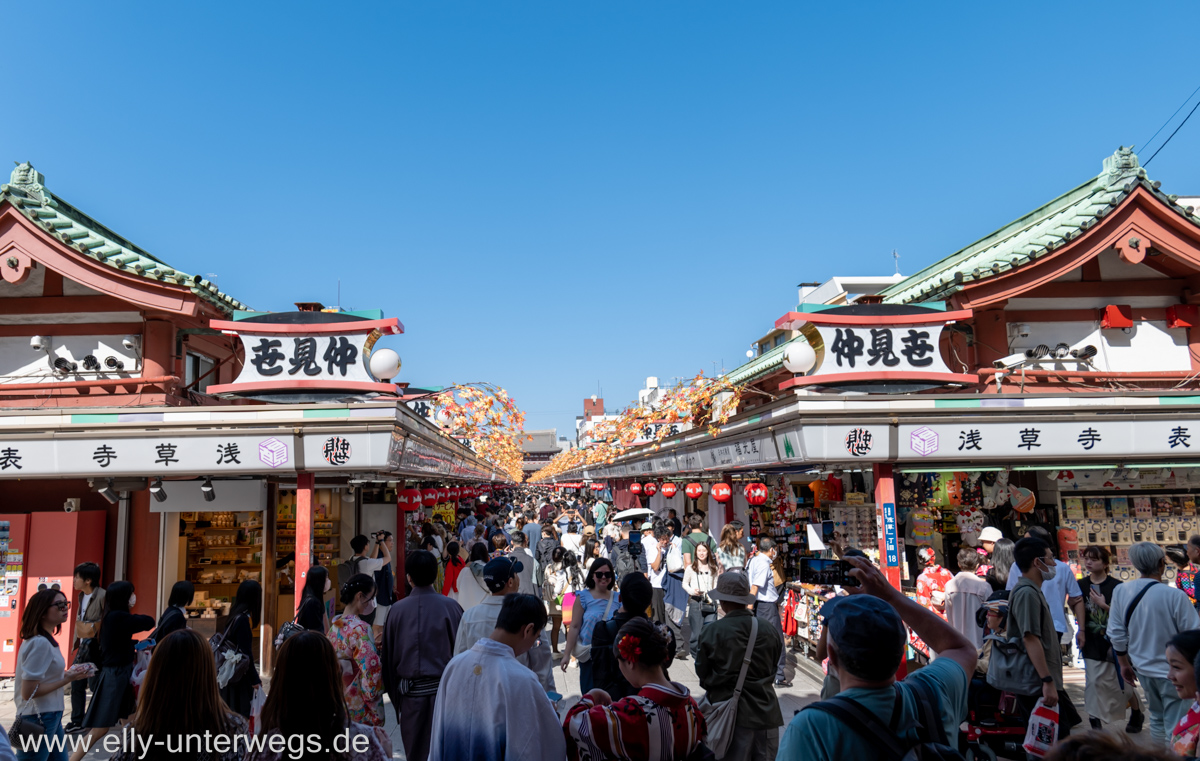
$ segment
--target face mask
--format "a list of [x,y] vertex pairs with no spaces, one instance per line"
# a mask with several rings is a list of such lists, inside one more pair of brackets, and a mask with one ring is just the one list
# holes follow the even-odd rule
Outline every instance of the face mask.
[[361,611],[363,615],[368,615],[376,609],[377,605],[375,598],[371,598],[363,602]]
[[136,594],[132,594],[130,598],[129,603],[129,607],[132,608],[136,606],[137,598],[136,599]]
[[1042,576],[1044,581],[1048,581],[1055,578],[1057,571],[1057,565],[1051,561],[1051,565],[1047,569],[1043,564],[1042,571]]

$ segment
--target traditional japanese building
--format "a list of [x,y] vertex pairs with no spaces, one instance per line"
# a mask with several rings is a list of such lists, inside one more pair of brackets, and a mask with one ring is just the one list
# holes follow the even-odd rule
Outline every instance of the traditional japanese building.
[[[307,303],[285,313],[255,312],[205,279],[176,269],[52,193],[34,167],[21,163],[0,190],[0,546],[7,568],[0,594],[0,675],[12,674],[20,610],[28,593],[55,583],[69,590],[76,562],[99,562],[104,584],[123,578],[135,583],[142,612],[158,614],[174,582],[188,578],[197,588],[194,625],[213,630],[241,581],[257,580],[264,586],[263,643],[272,641],[274,627],[292,617],[294,590],[312,564],[335,565],[356,533],[401,529],[404,519],[397,492],[406,485],[503,481],[495,469],[403,404],[393,375],[399,371],[398,356],[376,349],[377,339],[404,331],[399,321],[376,312],[332,312]],[[404,580],[402,554],[396,558],[394,578]]]

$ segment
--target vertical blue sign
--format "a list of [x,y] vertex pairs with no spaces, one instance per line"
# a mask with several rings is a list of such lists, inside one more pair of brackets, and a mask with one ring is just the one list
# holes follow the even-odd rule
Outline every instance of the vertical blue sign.
[[886,567],[899,567],[898,554],[897,533],[895,503],[883,503],[883,527],[885,543]]

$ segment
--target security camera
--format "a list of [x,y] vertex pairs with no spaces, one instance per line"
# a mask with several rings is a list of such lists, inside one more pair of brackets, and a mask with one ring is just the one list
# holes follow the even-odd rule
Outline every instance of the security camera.
[[1020,352],[1008,356],[1002,359],[993,362],[993,367],[997,369],[1011,369],[1026,362],[1028,358],[1025,352]]
[[110,356],[105,359],[105,367],[119,371],[124,370],[124,362],[114,356]]
[[30,345],[33,350],[38,351],[46,351],[48,346],[48,341],[45,337],[38,335],[33,335],[30,340]]
[[81,505],[81,499],[76,497],[74,498],[68,498],[64,504],[64,511],[68,513],[79,512]]
[[127,350],[133,351],[137,349],[140,341],[140,337],[132,335],[127,335],[122,338],[122,345]]

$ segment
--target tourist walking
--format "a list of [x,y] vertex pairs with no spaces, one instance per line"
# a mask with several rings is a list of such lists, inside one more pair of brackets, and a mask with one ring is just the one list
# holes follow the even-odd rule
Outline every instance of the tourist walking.
[[85,664],[77,664],[67,671],[65,661],[55,636],[68,619],[70,602],[61,590],[47,589],[34,593],[26,603],[20,623],[19,634],[21,641],[17,659],[13,689],[17,715],[44,728],[44,738],[32,738],[39,741],[36,747],[24,748],[19,745],[14,750],[19,761],[65,761],[67,757],[65,750],[52,751],[44,741],[63,737],[64,686],[87,678],[91,669]]
[[159,618],[152,637],[157,642],[162,640],[167,636],[175,631],[187,628],[187,606],[191,605],[194,599],[194,585],[190,581],[182,580],[173,584],[166,608]]
[[[248,750],[244,740],[248,730],[247,721],[224,703],[219,694],[214,658],[209,643],[193,630],[184,628],[158,640],[140,691],[137,711],[123,737],[123,747],[109,761],[240,761]],[[201,754],[179,740],[186,737],[210,738],[213,745],[224,744],[226,752]],[[171,745],[161,742],[155,743],[155,739],[171,738]]]
[[670,632],[663,626],[642,618],[634,618],[620,627],[615,644],[620,669],[637,694],[615,700],[603,689],[594,689],[585,694],[567,713],[562,723],[567,739],[567,757],[573,761],[683,761],[689,759],[706,737],[706,722],[687,687],[668,678],[665,672],[672,656],[669,651]]
[[[433,716],[429,760],[434,761],[461,761],[467,759],[502,759],[506,761],[558,761],[565,756],[566,746],[555,709],[538,678],[521,660],[533,650],[542,648],[547,615],[542,602],[533,596],[513,593],[501,598],[489,636],[476,639],[471,646],[454,657],[446,667],[439,687]],[[492,563],[509,563],[506,558]]]
[[406,572],[413,592],[392,606],[385,627],[383,641],[384,681],[401,729],[401,736],[407,761],[425,761],[429,754],[431,729],[437,691],[444,671],[452,657],[463,610],[454,600],[438,595],[434,589],[437,561],[431,553],[418,551],[406,560]]
[[508,557],[521,563],[523,568],[519,575],[520,579],[519,593],[537,596],[539,590],[534,581],[536,561],[526,545],[527,538],[525,534],[519,531],[513,533],[510,551]]
[[1008,582],[1013,564],[1013,552],[1015,544],[1012,540],[1006,538],[996,539],[993,545],[993,549],[989,558],[990,568],[984,577],[990,584],[994,592],[1008,589]]
[[740,524],[735,522],[726,524],[722,529],[720,541],[717,547],[717,559],[723,570],[745,569],[746,565],[746,549],[739,536]]
[[692,558],[685,568],[683,579],[683,588],[688,596],[687,611],[690,632],[689,651],[695,653],[698,647],[702,629],[717,620],[718,605],[708,594],[713,589],[720,574],[720,568],[711,543],[701,543],[694,546],[694,551],[686,556]]
[[[487,638],[496,627],[496,622],[505,597],[519,592],[521,564],[506,557],[501,557],[488,562],[484,569],[483,578],[492,594],[475,607],[465,612],[456,635],[454,653],[459,655],[471,649],[478,640]],[[555,684],[552,672],[552,658],[548,640],[543,630],[538,646],[516,655],[517,660],[529,668],[537,677],[546,692],[554,691]]]
[[957,558],[960,570],[945,586],[945,618],[957,630],[973,642],[978,650],[983,646],[983,629],[977,620],[977,612],[984,604],[992,593],[992,587],[987,581],[976,574],[977,567],[981,556],[971,547],[960,548]]
[[130,613],[136,605],[136,596],[133,584],[127,581],[116,581],[108,587],[99,632],[100,671],[95,693],[84,717],[83,727],[89,731],[86,745],[72,753],[71,761],[80,761],[88,750],[112,728],[132,714],[134,709],[134,693],[130,681],[135,656],[133,634],[153,629],[156,620],[149,616]]
[[755,641],[746,670],[736,714],[735,731],[723,757],[724,761],[772,761],[776,758],[779,742],[779,727],[784,724],[778,698],[772,684],[779,656],[784,646],[783,638],[776,630],[760,621],[753,627],[756,618],[750,609],[757,599],[751,594],[746,574],[738,569],[720,574],[716,588],[708,594],[724,609],[725,616],[706,627],[700,636],[696,651],[696,673],[709,705],[732,698],[737,687],[752,629],[756,629]]
[[1166,646],[1169,640],[1180,632],[1200,628],[1200,618],[1185,592],[1162,583],[1166,560],[1163,548],[1151,542],[1139,542],[1129,548],[1129,559],[1142,577],[1120,584],[1113,592],[1106,631],[1121,665],[1121,673],[1126,682],[1140,681],[1146,697],[1152,739],[1161,746],[1167,742],[1169,732],[1187,712],[1190,702],[1180,699],[1168,678],[1169,667],[1166,660]]
[[301,600],[297,610],[296,623],[307,630],[319,632],[323,634],[328,631],[329,625],[328,613],[324,598],[331,588],[331,584],[327,569],[322,566],[316,565],[309,568],[302,590]]
[[[269,692],[261,711],[263,749],[247,755],[247,761],[282,761],[295,759],[295,748],[305,749],[305,758],[317,757],[344,761],[389,761],[392,755],[390,741],[382,728],[373,728],[350,720],[342,687],[342,673],[332,644],[322,633],[306,630],[288,638],[280,648]],[[284,737],[283,749],[276,750],[270,738],[275,735]]]
[[239,653],[248,659],[249,667],[240,678],[229,681],[220,692],[227,706],[244,717],[249,718],[255,691],[261,689],[261,680],[254,660],[252,629],[258,627],[262,606],[262,589],[258,582],[250,579],[239,584],[230,615],[230,620],[225,630],[225,641],[233,643]]
[[[1082,594],[1073,570],[1070,565],[1061,560],[1055,559],[1056,572],[1044,575],[1041,590],[1048,604],[1054,624],[1055,631],[1061,637],[1068,632],[1068,623],[1066,618],[1064,601],[1071,608],[1077,622],[1086,620]],[[1041,526],[1030,526],[1025,533],[1025,537],[1038,539],[1052,549],[1053,545],[1049,532]],[[1010,568],[1006,589],[1013,590],[1021,577],[1021,573],[1012,573]],[[1070,645],[1065,645],[1063,655],[1065,659],[1070,649]],[[1075,638],[1077,643],[1081,641],[1078,631]]]
[[[621,579],[619,589],[621,607],[607,621],[598,621],[593,630],[591,657],[593,665],[593,678],[594,688],[603,689],[614,701],[636,693],[621,668],[613,647],[618,633],[623,625],[636,618],[647,618],[647,612],[653,597],[653,589],[649,581],[643,574],[634,572]],[[676,646],[673,638],[668,645],[670,659],[673,660]]]
[[[762,537],[759,541],[758,552],[748,565],[748,581],[752,593],[756,598],[754,614],[783,637],[782,620],[779,610],[779,595],[774,582],[773,563],[778,551],[776,544],[770,537]],[[791,687],[792,683],[785,678],[786,650],[780,649],[775,678],[775,685],[781,687]]]
[[89,689],[95,695],[98,672],[99,643],[96,636],[103,613],[106,590],[100,586],[101,568],[94,562],[83,562],[74,569],[73,590],[79,593],[75,605],[77,619],[72,649],[75,653],[74,664],[91,663],[97,666],[96,672],[85,681],[76,681],[70,686],[71,702],[71,718],[65,729],[66,733],[81,730],[86,707],[86,695]]
[[491,594],[483,579],[483,571],[489,561],[486,545],[482,543],[478,543],[472,547],[466,568],[460,570],[456,578],[457,590],[447,596],[456,601],[464,611],[473,608]]
[[1087,574],[1078,581],[1085,601],[1086,621],[1079,623],[1085,636],[1081,651],[1085,666],[1085,708],[1091,728],[1102,729],[1105,723],[1113,723],[1124,719],[1127,706],[1132,703],[1134,709],[1125,731],[1133,733],[1141,731],[1144,721],[1144,714],[1134,684],[1123,680],[1119,675],[1116,660],[1106,632],[1113,592],[1122,583],[1108,574],[1111,555],[1106,547],[1100,546],[1088,546],[1081,551],[1080,556]]
[[345,700],[350,720],[364,725],[382,727],[385,723],[381,698],[383,690],[382,664],[376,651],[371,627],[361,617],[374,611],[376,589],[373,575],[360,573],[351,577],[340,591],[340,599],[344,606],[343,613],[334,619],[328,634],[342,669]]
[[578,591],[574,600],[565,648],[562,655],[560,667],[565,674],[569,666],[570,659],[574,656],[579,665],[580,692],[585,693],[593,688],[592,637],[596,624],[610,619],[616,612],[619,606],[619,594],[615,588],[615,575],[611,561],[600,557],[592,565],[585,576],[583,588]]

